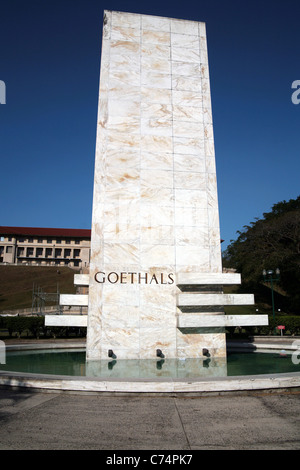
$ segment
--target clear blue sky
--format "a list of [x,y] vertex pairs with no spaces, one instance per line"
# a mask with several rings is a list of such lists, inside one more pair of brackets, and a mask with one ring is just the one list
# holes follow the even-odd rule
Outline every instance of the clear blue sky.
[[0,225],[17,226],[77,228],[90,228],[91,220],[94,161],[103,10],[125,11],[206,22],[207,29],[217,169],[221,232],[225,247],[244,226],[271,209],[272,205],[280,201],[298,197],[300,193],[300,106],[292,103],[292,82],[300,79],[300,0],[264,1],[218,0],[154,1],[150,2],[98,0],[2,0],[0,10],[0,79],[6,83],[6,105],[0,105],[1,210]]

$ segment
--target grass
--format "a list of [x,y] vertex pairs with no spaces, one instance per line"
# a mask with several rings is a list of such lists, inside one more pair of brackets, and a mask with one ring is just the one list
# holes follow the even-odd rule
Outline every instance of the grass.
[[0,268],[0,312],[4,310],[32,308],[33,285],[36,291],[39,288],[48,293],[56,293],[58,288],[60,293],[68,293],[72,294],[76,292],[74,285],[74,271],[67,267],[31,266],[10,266],[2,265]]

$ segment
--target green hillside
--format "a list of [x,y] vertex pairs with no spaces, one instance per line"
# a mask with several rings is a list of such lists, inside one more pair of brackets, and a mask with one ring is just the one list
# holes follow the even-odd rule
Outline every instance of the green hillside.
[[55,293],[58,289],[60,293],[67,293],[72,294],[76,292],[74,285],[74,277],[75,271],[67,267],[61,267],[55,266],[51,267],[47,266],[43,267],[39,266],[16,266],[2,265],[0,268],[0,312],[4,310],[31,308],[32,304],[33,286],[36,290],[41,289],[47,293]]
[[238,236],[236,240],[232,240],[223,254],[223,266],[235,269],[242,277],[242,288],[244,292],[254,293],[257,302],[270,302],[270,278],[265,272],[273,271],[272,283],[274,287],[275,307],[293,315],[300,315],[300,292],[299,288],[300,282],[300,196],[296,199],[292,199],[274,204],[271,211],[264,213],[262,218],[256,218],[250,225],[244,226],[242,230],[237,232]]

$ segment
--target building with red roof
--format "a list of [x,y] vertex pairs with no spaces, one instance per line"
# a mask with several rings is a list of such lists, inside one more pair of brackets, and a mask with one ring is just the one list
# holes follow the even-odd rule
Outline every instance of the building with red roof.
[[56,266],[61,265],[77,268],[88,268],[90,260],[90,249],[91,229],[85,229],[46,228],[34,227],[16,227],[0,226],[0,263],[5,264],[47,265],[51,265]]

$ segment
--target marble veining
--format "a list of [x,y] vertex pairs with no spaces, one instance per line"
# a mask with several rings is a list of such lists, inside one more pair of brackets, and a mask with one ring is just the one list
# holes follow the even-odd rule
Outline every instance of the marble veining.
[[[202,357],[204,347],[209,349],[212,356],[226,357],[225,330],[217,327],[213,333],[203,333],[197,322],[201,302],[207,304],[226,299],[221,292],[208,291],[205,298],[193,293],[189,295],[181,291],[182,284],[204,283],[214,275],[222,291],[222,271],[217,186],[207,47],[205,23],[192,21],[105,10],[103,27],[95,163],[87,324],[87,360],[107,359],[110,350],[119,359],[155,359],[158,348],[169,358]],[[196,301],[195,314],[187,317],[183,306],[192,306]],[[177,277],[191,276],[190,280],[182,278],[178,283]],[[236,303],[237,297],[226,298]],[[76,282],[88,282],[79,278]],[[221,310],[218,315],[224,316]]]
[[[203,272],[221,272],[221,260],[219,245],[218,204],[213,178],[215,174],[211,111],[207,61],[205,25],[197,22],[144,15],[106,11],[103,31],[99,104],[99,124],[96,149],[95,178],[92,231],[92,241],[93,247],[91,264],[89,306],[90,324],[97,322],[100,339],[95,347],[95,334],[88,335],[88,356],[107,357],[107,349],[113,349],[119,358],[138,357],[155,357],[158,346],[173,357],[198,355],[204,338],[197,334],[182,334],[177,327],[177,307],[176,302],[178,291],[176,284],[101,285],[101,301],[98,305],[94,276],[104,265],[119,271],[118,266],[125,265],[129,271],[150,273]],[[221,355],[225,354],[224,342],[218,338],[221,346],[217,348]]]

